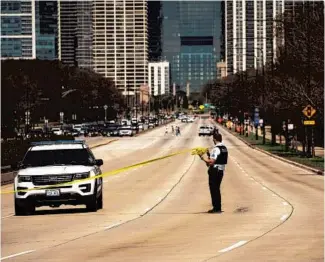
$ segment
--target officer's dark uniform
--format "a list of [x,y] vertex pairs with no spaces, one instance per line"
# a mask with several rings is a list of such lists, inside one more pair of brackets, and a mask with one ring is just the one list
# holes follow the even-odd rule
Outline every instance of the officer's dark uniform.
[[221,211],[221,199],[220,186],[223,178],[225,167],[227,163],[228,157],[228,151],[225,145],[221,143],[218,143],[212,151],[210,155],[211,160],[212,159],[216,159],[214,166],[210,166],[208,171],[209,177],[209,185],[212,202],[214,212],[215,211]]

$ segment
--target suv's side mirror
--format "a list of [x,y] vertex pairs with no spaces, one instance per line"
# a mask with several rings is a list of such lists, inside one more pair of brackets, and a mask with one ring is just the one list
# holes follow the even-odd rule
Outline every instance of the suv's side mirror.
[[104,165],[103,164],[103,160],[101,159],[96,159],[95,161],[95,165],[100,166]]

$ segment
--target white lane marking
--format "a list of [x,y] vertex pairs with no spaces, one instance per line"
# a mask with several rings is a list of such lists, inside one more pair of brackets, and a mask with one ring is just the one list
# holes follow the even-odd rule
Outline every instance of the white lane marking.
[[218,251],[221,252],[227,252],[233,249],[241,246],[245,244],[246,243],[248,242],[246,241],[240,241],[235,244],[227,248],[220,250]]
[[144,211],[146,212],[150,210],[150,208],[148,208]]
[[282,201],[283,205],[287,206],[290,205],[286,202],[283,202]]
[[18,253],[11,255],[1,258],[1,260],[3,260],[15,257],[26,254],[36,251],[34,250],[29,250],[27,251],[23,251],[25,252]]
[[287,213],[286,215],[284,215],[279,219],[282,221],[286,220],[288,217]]
[[14,216],[14,214],[10,214],[12,215],[5,216],[0,219],[3,219],[8,218]]
[[106,229],[110,229],[121,224],[122,223],[116,223],[110,226],[104,228]]

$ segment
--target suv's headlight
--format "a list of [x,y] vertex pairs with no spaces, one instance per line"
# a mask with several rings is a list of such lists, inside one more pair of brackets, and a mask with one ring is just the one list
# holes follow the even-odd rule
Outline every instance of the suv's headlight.
[[30,176],[26,176],[18,175],[18,181],[19,183],[24,182],[31,182],[32,181],[32,177]]
[[74,175],[74,180],[79,180],[89,178],[90,174],[90,172],[87,172],[83,173],[78,173]]

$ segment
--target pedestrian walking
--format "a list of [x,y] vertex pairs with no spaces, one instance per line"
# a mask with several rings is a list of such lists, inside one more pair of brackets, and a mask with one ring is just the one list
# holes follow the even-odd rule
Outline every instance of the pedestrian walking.
[[213,141],[215,145],[211,153],[212,154],[207,153],[208,157],[206,159],[202,154],[200,157],[207,165],[209,167],[208,171],[209,179],[209,186],[212,203],[213,208],[207,212],[210,213],[222,213],[221,204],[221,199],[220,186],[224,175],[225,167],[227,163],[228,157],[228,151],[226,147],[222,142],[222,135],[219,133],[213,133]]
[[165,135],[168,134],[168,126],[166,126],[165,129]]
[[180,128],[181,127],[177,126],[177,132],[179,136],[181,135]]
[[170,126],[172,127],[172,133],[174,136],[175,130],[174,129],[174,125]]

